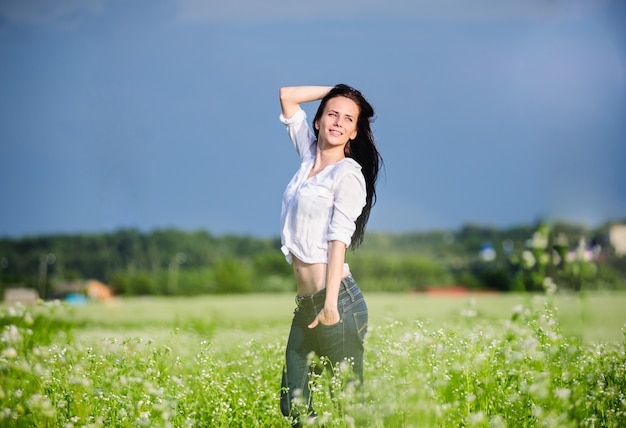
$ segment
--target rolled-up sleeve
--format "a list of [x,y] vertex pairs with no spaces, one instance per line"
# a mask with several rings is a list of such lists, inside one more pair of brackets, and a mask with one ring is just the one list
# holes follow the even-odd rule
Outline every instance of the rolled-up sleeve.
[[281,113],[279,119],[286,127],[287,132],[297,152],[301,158],[310,157],[311,155],[311,145],[315,143],[316,139],[315,135],[312,132],[306,121],[307,116],[304,110],[300,109],[289,118],[285,118]]
[[364,179],[360,171],[352,171],[344,175],[337,185],[334,202],[334,207],[328,230],[327,241],[337,240],[342,242],[349,246],[356,227],[355,223],[361,213],[366,202],[366,188]]

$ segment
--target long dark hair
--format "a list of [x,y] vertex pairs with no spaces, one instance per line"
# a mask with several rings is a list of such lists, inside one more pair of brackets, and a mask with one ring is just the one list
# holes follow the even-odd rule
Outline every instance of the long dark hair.
[[[372,208],[376,201],[376,191],[375,187],[379,172],[383,162],[380,154],[376,146],[372,130],[370,125],[374,115],[374,110],[371,105],[359,91],[345,84],[338,84],[322,99],[312,123],[316,123],[320,119],[326,105],[329,100],[336,97],[345,97],[355,102],[359,108],[359,114],[357,122],[357,137],[346,144],[344,151],[346,157],[352,158],[360,164],[366,185],[366,203],[361,214],[356,221],[356,228],[351,241],[351,249],[356,249],[363,241],[365,229]],[[313,127],[317,138],[319,131]]]

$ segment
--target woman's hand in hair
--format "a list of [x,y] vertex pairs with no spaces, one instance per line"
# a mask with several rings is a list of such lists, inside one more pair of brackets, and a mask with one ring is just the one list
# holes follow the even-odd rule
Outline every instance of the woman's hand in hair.
[[292,87],[281,87],[279,93],[282,113],[285,118],[289,118],[300,109],[300,104],[302,103],[314,101],[322,99],[334,86],[294,86]]

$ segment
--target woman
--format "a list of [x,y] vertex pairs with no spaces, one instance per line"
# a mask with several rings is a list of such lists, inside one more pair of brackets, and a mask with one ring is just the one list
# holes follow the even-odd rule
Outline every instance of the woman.
[[[332,87],[318,86],[285,87],[280,89],[281,121],[286,125],[287,131],[301,159],[301,166],[288,185],[283,196],[281,218],[281,249],[293,267],[297,288],[296,306],[286,350],[286,362],[282,379],[281,412],[299,426],[303,411],[314,417],[309,386],[312,353],[323,358],[326,363],[333,366],[344,361],[349,362],[358,381],[363,381],[363,341],[367,328],[368,313],[366,303],[344,260],[347,247],[354,249],[362,242],[366,223],[376,198],[375,185],[382,160],[376,147],[370,125],[374,112],[372,107],[359,91],[343,84]],[[300,104],[322,99],[310,129]]]

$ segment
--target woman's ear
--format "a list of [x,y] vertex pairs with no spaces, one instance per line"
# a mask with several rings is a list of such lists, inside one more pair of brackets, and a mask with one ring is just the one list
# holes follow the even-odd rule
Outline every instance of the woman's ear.
[[320,122],[316,121],[314,123],[314,128],[319,131],[319,123]]

